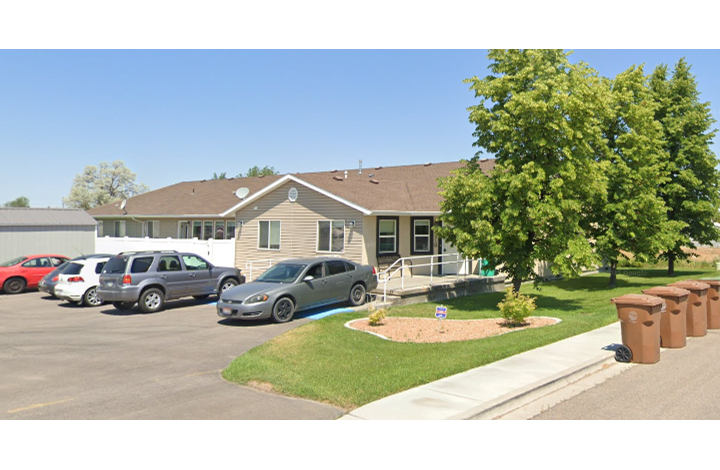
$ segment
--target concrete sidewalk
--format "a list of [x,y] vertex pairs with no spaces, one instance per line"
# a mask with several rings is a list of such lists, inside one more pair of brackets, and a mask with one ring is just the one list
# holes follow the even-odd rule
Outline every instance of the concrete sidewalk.
[[339,419],[372,420],[434,420],[457,419],[493,419],[564,387],[615,362],[614,357],[615,350],[621,343],[620,323],[616,322],[610,325],[449,377],[372,402],[347,414]]

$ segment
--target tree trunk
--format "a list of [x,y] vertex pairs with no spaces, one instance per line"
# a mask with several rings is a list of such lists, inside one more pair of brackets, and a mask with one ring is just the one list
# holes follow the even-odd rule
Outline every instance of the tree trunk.
[[674,265],[676,256],[674,252],[669,252],[668,255],[668,276],[673,276],[674,274]]
[[517,277],[513,277],[513,291],[514,293],[518,293],[519,292],[521,287],[522,279],[521,279]]
[[609,286],[610,288],[614,288],[616,287],[617,265],[617,261],[611,261],[610,266],[610,277]]

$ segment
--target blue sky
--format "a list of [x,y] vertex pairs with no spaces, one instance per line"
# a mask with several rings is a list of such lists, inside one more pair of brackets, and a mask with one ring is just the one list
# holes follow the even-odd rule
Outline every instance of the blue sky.
[[[475,152],[467,108],[477,102],[463,79],[488,74],[486,50],[322,50],[0,50],[0,89],[4,90],[0,116],[0,204],[25,195],[34,207],[58,207],[69,192],[74,176],[90,164],[121,159],[137,176],[137,181],[155,189],[182,181],[208,179],[220,171],[232,176],[255,165],[270,165],[282,173],[354,168],[362,158],[364,167],[447,161],[471,157]],[[672,66],[683,56],[691,64],[701,92],[701,100],[711,102],[714,116],[718,117],[720,50],[593,50],[576,50],[570,60],[585,60],[603,76],[611,77],[633,65],[645,64],[647,74],[660,62]]]

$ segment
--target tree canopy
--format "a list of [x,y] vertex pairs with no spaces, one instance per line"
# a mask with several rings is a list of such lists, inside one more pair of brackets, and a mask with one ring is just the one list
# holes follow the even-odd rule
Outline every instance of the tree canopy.
[[29,208],[30,206],[30,202],[28,198],[24,196],[21,196],[11,201],[6,202],[3,207],[22,207]]
[[718,162],[710,147],[717,131],[711,127],[716,122],[710,112],[710,104],[700,102],[695,78],[690,72],[690,65],[682,58],[676,65],[669,80],[667,65],[656,66],[649,82],[658,105],[654,117],[662,126],[666,149],[669,159],[665,173],[668,178],[660,184],[660,192],[669,209],[668,218],[683,224],[680,235],[671,246],[662,252],[662,257],[668,260],[668,274],[673,274],[675,261],[687,259],[689,255],[682,247],[695,248],[698,244],[707,244],[718,239],[719,234],[714,224],[717,219],[720,205],[720,174],[716,167]]
[[[661,254],[669,260],[669,274],[673,272],[674,260],[688,257],[683,248],[718,240],[715,223],[720,205],[720,173],[710,145],[715,135],[709,104],[700,102],[696,83],[685,60],[679,61],[670,80],[663,64],[648,78],[642,66],[634,66],[612,79],[601,78],[586,63],[570,64],[567,53],[557,50],[490,50],[491,76],[467,79],[481,104],[468,108],[479,152],[451,177],[441,179],[439,183],[444,200],[437,234],[456,246],[467,257],[482,258],[509,275],[517,292],[523,280],[538,280],[537,263],[547,262],[555,273],[571,277],[602,259],[610,264],[613,287],[619,259],[631,255],[646,260]],[[483,151],[495,156],[495,167],[486,175],[477,163]]]
[[148,187],[143,184],[135,184],[136,174],[126,167],[123,162],[118,160],[111,163],[101,162],[98,166],[90,165],[86,166],[83,172],[76,176],[68,196],[63,199],[64,206],[72,208],[88,209],[131,197],[149,191]]
[[[265,166],[261,168],[258,165],[251,167],[244,175],[241,171],[235,178],[275,175],[279,173],[271,166]],[[222,172],[219,174],[214,172],[212,179],[214,180],[227,178],[227,172]]]
[[605,145],[601,124],[610,107],[608,89],[587,64],[570,64],[567,54],[557,50],[491,50],[489,54],[492,74],[480,80],[476,77],[466,80],[482,103],[469,108],[471,122],[476,125],[474,145],[496,156],[496,167],[486,176],[476,164],[483,150],[453,177],[441,179],[440,186],[444,197],[439,235],[453,244],[466,256],[484,258],[512,277],[515,291],[525,279],[538,280],[535,270],[537,261],[552,263],[552,269],[559,274],[571,276],[600,259],[592,250],[583,221],[593,201],[606,198],[605,176],[595,158],[599,148]]

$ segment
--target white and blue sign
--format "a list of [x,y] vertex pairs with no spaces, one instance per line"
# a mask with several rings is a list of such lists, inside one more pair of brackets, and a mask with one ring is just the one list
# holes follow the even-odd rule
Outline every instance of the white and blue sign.
[[445,319],[447,315],[447,307],[442,306],[438,306],[436,309],[436,313],[435,314],[436,318],[441,319]]

